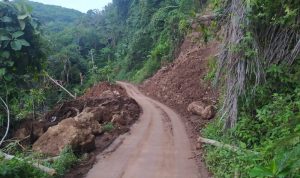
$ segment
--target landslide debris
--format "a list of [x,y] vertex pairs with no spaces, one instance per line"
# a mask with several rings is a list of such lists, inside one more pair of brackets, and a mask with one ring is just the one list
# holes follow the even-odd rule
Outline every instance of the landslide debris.
[[[88,152],[99,149],[102,150],[119,135],[128,131],[131,125],[138,119],[140,112],[140,108],[134,99],[128,97],[125,90],[119,86],[105,82],[97,85],[89,89],[84,95],[77,99],[65,102],[60,104],[42,118],[39,120],[33,120],[22,123],[19,129],[14,133],[14,137],[21,139],[25,139],[29,137],[31,142],[33,150],[39,152],[55,156],[59,154],[62,149],[67,146],[71,146],[76,151],[81,153]],[[112,129],[108,130],[103,129],[106,125],[110,125]]]
[[197,102],[192,102],[192,103],[188,105],[187,110],[191,113],[197,115],[201,117],[201,119],[208,120],[212,119],[215,115],[216,114],[216,110],[214,106],[210,105],[206,106],[203,102],[199,101],[195,101]]
[[[182,117],[192,142],[194,143],[193,148],[199,169],[203,172],[207,171],[205,164],[202,159],[201,145],[197,141],[200,129],[204,127],[215,114],[213,111],[217,102],[218,96],[218,91],[216,91],[211,87],[210,82],[205,80],[206,77],[209,70],[209,61],[217,55],[219,42],[213,41],[209,42],[206,44],[201,43],[202,35],[194,29],[194,32],[188,35],[185,39],[180,49],[180,53],[175,61],[163,67],[153,76],[144,82],[140,87],[143,92],[149,96],[169,106],[178,112]],[[203,107],[196,107],[192,108],[190,104],[195,104],[195,102],[199,102],[203,103]],[[190,105],[190,111],[188,111],[188,106]],[[196,113],[194,109],[198,108]],[[209,107],[205,110],[208,105]]]
[[218,93],[214,90],[213,90],[209,82],[204,80],[209,70],[208,64],[209,60],[217,55],[218,49],[218,42],[212,41],[205,45],[201,44],[198,39],[201,39],[201,33],[198,32],[194,32],[186,37],[180,49],[180,53],[177,59],[173,62],[163,67],[153,76],[144,82],[141,87],[144,93],[174,108],[182,114],[191,116],[191,113],[187,109],[190,104],[196,101],[200,101],[207,105],[213,105],[217,103]]
[[93,111],[89,108],[85,108],[83,112],[74,117],[65,119],[61,121],[58,125],[51,127],[33,144],[33,151],[40,152],[51,155],[59,155],[62,150],[68,145],[72,147],[75,150],[79,150],[82,152],[92,151],[95,147],[95,136],[101,134],[102,130],[100,123],[97,120]]

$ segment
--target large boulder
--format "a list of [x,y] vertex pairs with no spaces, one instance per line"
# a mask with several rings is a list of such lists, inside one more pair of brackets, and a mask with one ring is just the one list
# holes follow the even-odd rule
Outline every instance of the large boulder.
[[91,108],[87,108],[81,113],[75,117],[66,119],[62,121],[57,125],[49,128],[46,133],[43,134],[33,145],[33,150],[39,152],[52,155],[57,155],[67,146],[71,146],[74,150],[78,150],[84,152],[93,150],[95,147],[95,135],[100,134],[102,131],[101,126],[94,116],[93,112],[88,112]]
[[198,115],[203,119],[205,120],[209,120],[213,118],[215,116],[216,112],[216,110],[214,106],[210,105],[205,105],[203,102],[199,101],[195,101],[197,102],[193,102],[188,106],[187,110],[193,114]]

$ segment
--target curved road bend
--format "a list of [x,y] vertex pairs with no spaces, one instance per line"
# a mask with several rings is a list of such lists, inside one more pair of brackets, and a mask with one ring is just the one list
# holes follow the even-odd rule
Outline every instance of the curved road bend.
[[168,107],[159,102],[152,99],[144,95],[134,86],[130,84],[122,82],[117,83],[125,88],[129,96],[135,99],[139,104],[143,111],[140,118],[132,127],[130,133],[123,135],[114,142],[119,142],[118,147],[111,151],[107,151],[117,144],[114,143],[103,153],[97,156],[97,162],[89,172],[86,177],[89,178],[201,178],[198,168],[194,159],[190,159],[193,157],[189,139],[185,129],[184,124],[176,113]]

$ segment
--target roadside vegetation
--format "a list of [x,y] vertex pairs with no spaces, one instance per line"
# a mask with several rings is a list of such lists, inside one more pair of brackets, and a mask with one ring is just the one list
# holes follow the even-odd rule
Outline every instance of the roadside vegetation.
[[[69,168],[80,160],[73,152],[70,148],[65,148],[57,158],[53,159],[47,159],[46,155],[36,154],[30,154],[24,155],[27,153],[21,153],[21,152],[17,154],[16,158],[15,158],[11,160],[6,160],[2,158],[0,153],[0,177],[6,178],[27,177],[43,178],[50,177],[63,177],[64,174]],[[54,170],[56,171],[55,175],[50,175],[33,166],[33,163],[37,163],[45,165],[49,168]]]
[[[211,2],[215,12],[218,16],[218,21],[224,28],[225,34],[222,42],[224,46],[218,60],[218,65],[209,70],[217,77],[222,95],[221,105],[224,107],[219,112],[219,117],[202,131],[203,137],[221,141],[225,144],[237,146],[240,150],[229,150],[224,147],[205,146],[205,159],[209,168],[216,177],[284,177],[288,178],[299,177],[300,173],[300,92],[300,64],[300,36],[300,23],[299,19],[300,9],[299,1],[262,0],[245,1],[237,0],[229,1],[216,0]],[[212,76],[211,72],[207,77]]]

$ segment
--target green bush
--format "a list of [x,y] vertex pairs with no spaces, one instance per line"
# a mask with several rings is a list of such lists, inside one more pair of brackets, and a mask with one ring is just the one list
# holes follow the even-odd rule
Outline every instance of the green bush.
[[76,156],[73,152],[71,148],[67,147],[60,153],[59,158],[60,159],[55,160],[51,167],[57,171],[57,176],[63,176],[66,171],[71,168],[74,164],[78,162],[78,158]]
[[[32,153],[34,154],[30,154],[25,157],[23,152],[23,154],[15,154],[17,155],[15,159],[9,160],[4,160],[4,159],[0,157],[0,178],[25,178],[29,177],[40,178],[44,178],[51,177],[51,176],[44,172],[43,172],[36,168],[32,166],[33,165],[28,162],[36,162],[35,158],[36,159],[42,159],[46,157],[43,155]],[[55,169],[57,173],[54,177],[63,177],[67,170],[71,168],[74,164],[78,162],[78,158],[76,156],[73,152],[71,148],[67,147],[60,153],[59,158],[53,162],[39,162],[43,165],[47,166],[47,167]],[[17,157],[19,158],[21,159],[17,159]]]
[[24,161],[20,161],[16,159],[9,160],[5,160],[2,158],[0,158],[0,177],[3,178],[20,178],[33,177],[38,178],[47,177],[47,175],[34,168],[29,164]]
[[208,60],[208,72],[205,77],[204,79],[207,81],[212,81],[215,77],[216,72],[217,68],[217,61],[216,57],[210,57]]

